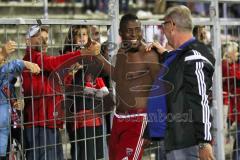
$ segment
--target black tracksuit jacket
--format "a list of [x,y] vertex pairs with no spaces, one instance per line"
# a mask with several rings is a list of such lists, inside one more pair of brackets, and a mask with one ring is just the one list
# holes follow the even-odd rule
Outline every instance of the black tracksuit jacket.
[[[169,71],[162,79],[169,81],[174,86],[173,91],[166,95],[167,101],[167,125],[165,139],[165,146],[167,151],[185,148],[191,146],[196,145],[201,142],[210,142],[212,138],[210,131],[211,126],[209,105],[208,96],[210,92],[210,88],[212,87],[212,77],[214,72],[214,68],[215,60],[212,54],[210,49],[205,45],[195,40],[189,44],[179,52],[177,54],[176,58],[172,62],[169,67]],[[166,53],[162,56],[166,57]]]

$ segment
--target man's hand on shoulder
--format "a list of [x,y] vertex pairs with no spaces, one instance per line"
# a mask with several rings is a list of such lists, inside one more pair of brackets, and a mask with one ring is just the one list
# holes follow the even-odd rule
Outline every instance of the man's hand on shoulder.
[[160,54],[161,54],[166,51],[168,50],[162,46],[159,42],[154,41],[154,42],[147,44],[145,48],[146,51],[149,52],[153,49],[157,49],[155,50]]
[[211,144],[207,143],[201,143],[203,144],[199,144],[199,156],[200,160],[214,160],[213,150]]

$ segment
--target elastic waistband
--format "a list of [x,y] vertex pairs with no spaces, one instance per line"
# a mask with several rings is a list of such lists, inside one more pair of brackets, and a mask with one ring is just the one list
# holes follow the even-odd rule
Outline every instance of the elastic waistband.
[[114,113],[114,115],[118,118],[129,118],[139,116],[144,116],[148,115],[146,113],[146,108],[133,108],[135,109],[130,109],[124,112],[120,112],[116,110]]
[[146,108],[132,108],[134,109],[129,109],[126,111],[121,111],[117,109],[116,108],[116,113],[119,114],[124,115],[137,114],[142,113],[146,113]]

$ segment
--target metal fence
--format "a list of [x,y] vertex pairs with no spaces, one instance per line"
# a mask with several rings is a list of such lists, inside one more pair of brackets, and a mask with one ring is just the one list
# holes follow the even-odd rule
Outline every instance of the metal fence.
[[[64,151],[64,159],[71,159],[70,149],[74,144],[82,149],[86,148],[83,154],[86,157],[82,159],[88,159],[87,156],[92,155],[96,157],[100,152],[100,158],[105,159],[107,158],[107,138],[109,134],[109,130],[107,133],[106,119],[109,127],[111,121],[104,116],[108,113],[98,111],[98,115],[91,113],[86,113],[87,111],[86,107],[92,106],[87,110],[95,110],[94,107],[98,106],[98,110],[103,110],[102,99],[94,100],[94,97],[88,97],[83,94],[78,92],[77,89],[72,89],[75,87],[82,90],[84,86],[81,86],[80,82],[75,82],[73,77],[73,84],[67,92],[67,88],[64,84],[64,79],[61,74],[66,74],[64,72],[69,72],[70,66],[69,66],[64,69],[56,70],[51,72],[47,71],[47,75],[48,79],[44,79],[46,73],[44,70],[40,73],[41,81],[40,86],[36,86],[30,81],[28,85],[32,88],[33,93],[35,93],[38,87],[44,88],[46,83],[51,83],[51,88],[46,88],[54,91],[49,94],[40,93],[27,95],[23,94],[22,82],[21,77],[18,77],[19,81],[15,84],[14,88],[17,100],[21,100],[25,99],[25,107],[27,98],[30,102],[30,112],[34,113],[38,112],[34,103],[35,99],[42,99],[44,104],[41,106],[45,109],[43,111],[45,116],[48,114],[47,103],[51,103],[51,100],[56,101],[57,97],[62,96],[64,100],[59,108],[55,102],[53,104],[54,111],[51,111],[55,118],[51,120],[35,121],[37,123],[44,123],[44,136],[41,140],[44,142],[39,142],[38,135],[38,127],[30,121],[24,121],[24,117],[28,113],[24,112],[27,108],[18,110],[12,109],[12,116],[10,136],[10,145],[8,157],[11,159],[25,159],[27,152],[32,151],[32,156],[34,160],[38,156],[38,150],[44,149],[42,154],[46,159],[50,159],[46,153],[47,150],[52,148],[57,156],[59,146],[62,146]],[[32,25],[39,23],[43,26],[47,24],[48,28],[49,38],[48,55],[59,55],[63,53],[63,47],[65,42],[65,38],[72,26],[79,24],[84,25],[95,25],[95,29],[100,33],[99,37],[104,41],[108,40],[108,34],[111,23],[107,21],[57,20],[30,20],[19,19],[15,20],[1,20],[1,41],[12,40],[17,41],[17,49],[12,59],[22,59],[26,51],[26,33]],[[53,126],[54,130],[51,137],[48,137],[49,133],[47,127],[49,121],[54,121]],[[96,121],[92,122],[93,127],[86,127],[85,123],[90,123],[88,116],[94,117],[98,117]],[[29,146],[26,142],[26,133],[29,128],[33,128],[28,136],[33,144]],[[59,119],[60,120],[65,123],[62,127],[57,127]],[[82,75],[78,75],[78,80],[86,75],[82,71]],[[65,66],[67,61],[58,62]],[[77,105],[83,105],[82,112]],[[81,104],[77,103],[77,99],[84,102]],[[61,117],[60,115],[62,110],[65,114]],[[48,141],[55,141],[49,145]],[[84,66],[83,62],[78,62],[83,66]],[[33,120],[36,115],[32,114]],[[90,143],[94,144],[89,148]],[[86,122],[81,125],[80,122]],[[3,113],[4,115],[9,113]]]
[[[73,78],[71,86],[64,84],[64,79],[65,73],[71,70],[71,65],[65,65],[69,62],[66,60],[60,64],[67,67],[49,71],[47,68],[48,79],[43,79],[46,73],[43,68],[41,74],[41,79],[40,86],[34,86],[33,81],[28,84],[32,91],[32,94],[25,94],[26,90],[23,89],[23,81],[21,76],[16,77],[18,80],[13,88],[16,95],[15,99],[22,101],[25,99],[25,107],[18,110],[12,109],[12,116],[11,125],[8,154],[9,159],[25,159],[28,153],[32,151],[32,155],[33,159],[37,159],[40,150],[43,149],[42,155],[48,160],[47,150],[52,149],[57,156],[59,145],[63,147],[64,159],[69,159],[73,158],[73,151],[77,159],[80,159],[108,159],[107,142],[109,138],[111,122],[110,117],[112,110],[105,111],[104,107],[104,102],[102,98],[96,98],[93,96],[88,96],[83,93],[85,81],[78,82],[82,79],[86,76],[87,69]],[[99,37],[101,42],[108,41],[109,47],[109,52],[116,52],[116,41],[110,41],[111,25],[110,21],[61,20],[37,20],[21,19],[9,20],[5,19],[0,21],[0,31],[2,35],[1,42],[9,40],[13,40],[17,42],[17,50],[10,59],[22,59],[26,53],[26,33],[33,25],[40,24],[43,26],[47,26],[48,30],[49,38],[47,54],[54,56],[63,54],[64,46],[67,45],[65,39],[69,34],[69,30],[73,30],[74,25],[81,25],[82,27],[86,25],[94,26],[99,32]],[[64,96],[60,109],[57,103],[52,103],[55,110],[51,112],[57,117],[52,119],[26,121],[25,116],[31,113],[36,113],[36,105],[35,101],[42,98],[43,110],[44,116],[48,114],[47,104],[51,103],[49,97],[51,97],[55,102],[58,96]],[[159,146],[163,144],[156,142],[146,149],[144,157],[152,159],[161,153]],[[38,87],[44,87],[47,82],[51,83],[52,93],[43,94],[35,93]],[[44,123],[43,130],[43,135],[42,142],[39,142],[39,127],[34,123]],[[53,125],[53,135],[49,138],[48,121],[54,121]],[[93,128],[87,127],[86,123],[92,123],[88,121],[95,116],[98,119],[92,122]],[[64,122],[63,127],[58,127],[58,119]],[[83,61],[78,62],[83,66],[88,65]],[[81,155],[78,155],[79,149],[84,150]],[[92,74],[98,75],[101,69]],[[26,141],[31,141],[32,145],[29,146]],[[82,110],[79,110],[79,105],[83,106]],[[147,27],[143,24],[143,31]],[[52,145],[47,142],[53,140]],[[31,114],[32,118],[34,119],[35,114]],[[39,50],[44,50],[41,45]],[[41,64],[44,64],[43,59],[41,59]],[[92,37],[96,33],[91,32]],[[87,146],[92,143],[92,147]],[[95,156],[88,158],[89,155]],[[110,84],[109,90],[112,90]],[[87,112],[91,110],[96,112]],[[64,112],[63,116],[60,112]],[[83,153],[84,157],[80,157]],[[100,153],[99,157],[96,156]]]

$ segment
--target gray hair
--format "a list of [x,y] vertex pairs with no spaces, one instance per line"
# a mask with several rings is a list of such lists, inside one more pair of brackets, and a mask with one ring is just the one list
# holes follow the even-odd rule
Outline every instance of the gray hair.
[[182,5],[177,5],[179,6],[175,6],[168,9],[165,15],[165,18],[171,18],[176,25],[179,31],[186,32],[192,32],[193,26],[191,12],[186,6]]

